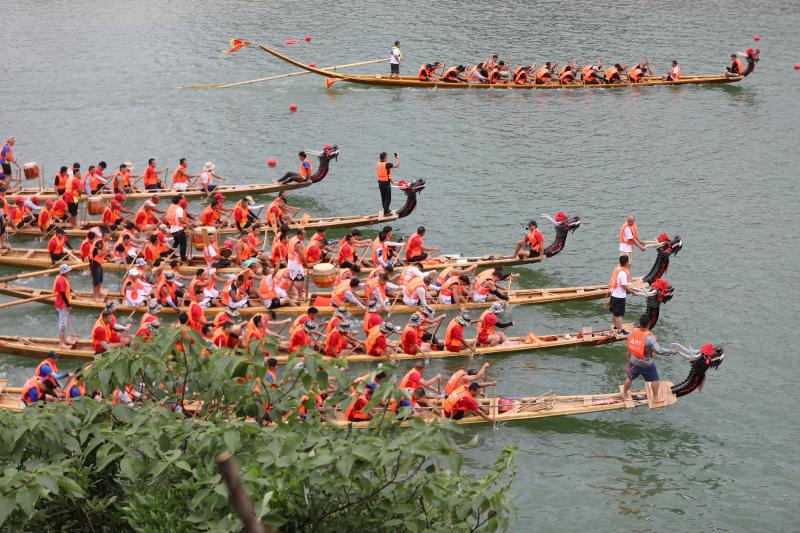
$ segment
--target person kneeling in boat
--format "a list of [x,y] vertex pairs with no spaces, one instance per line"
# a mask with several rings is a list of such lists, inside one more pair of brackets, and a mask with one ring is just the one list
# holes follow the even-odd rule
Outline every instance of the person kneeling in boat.
[[575,82],[575,72],[572,65],[567,64],[559,73],[559,80],[562,85],[566,85],[571,84]]
[[55,399],[60,399],[52,382],[41,380],[38,376],[33,376],[23,384],[20,396],[22,402],[26,407],[34,404],[40,401],[46,402],[46,397],[50,396]]
[[481,303],[497,299],[502,300],[508,300],[510,296],[500,291],[499,281],[506,279],[512,280],[520,275],[516,274],[503,274],[502,269],[498,267],[493,269],[487,269],[476,276],[473,288],[472,300],[477,303]]
[[466,67],[462,65],[454,66],[449,68],[444,72],[442,76],[441,81],[448,83],[466,82],[466,78],[462,75],[466,71]]
[[525,85],[529,83],[529,79],[533,66],[521,66],[514,70],[513,75],[513,80],[516,85]]
[[604,75],[605,83],[621,83],[622,79],[621,77],[625,72],[622,66],[618,63],[611,67],[610,67],[604,71]]
[[92,343],[95,354],[101,354],[111,349],[126,346],[130,339],[122,338],[114,327],[115,321],[112,310],[105,309],[95,323],[92,330]]
[[403,304],[414,307],[422,306],[423,307],[427,306],[428,288],[432,282],[434,277],[433,273],[427,273],[423,278],[414,277],[405,283],[403,290]]
[[445,281],[439,289],[438,298],[438,303],[446,305],[458,305],[463,309],[468,300],[470,289],[470,278],[465,273],[457,276],[452,276]]
[[642,64],[638,64],[631,68],[627,75],[628,81],[631,83],[638,83],[643,82],[647,68],[641,65]]
[[326,356],[334,358],[346,356],[354,353],[356,348],[364,349],[364,344],[357,339],[353,334],[352,326],[350,322],[343,320],[337,322],[334,330],[329,332],[324,343],[324,352]]
[[600,71],[600,67],[597,65],[589,65],[581,69],[581,78],[584,84],[596,84],[600,83],[601,76]]
[[541,257],[544,260],[543,250],[544,252],[544,238],[542,234],[538,229],[538,225],[536,221],[531,220],[525,228],[527,232],[524,238],[516,243],[515,250],[513,256],[521,259]]
[[345,416],[348,421],[368,421],[372,419],[372,415],[364,409],[371,400],[375,389],[378,386],[373,383],[368,383],[360,394],[354,393],[355,398],[347,408],[345,411]]
[[730,54],[731,61],[730,65],[725,68],[723,75],[726,77],[733,77],[742,76],[744,71],[744,67],[742,61],[738,58],[737,54]]
[[400,329],[388,322],[384,322],[379,325],[372,327],[368,333],[364,344],[364,348],[367,354],[371,356],[378,357],[386,356],[392,362],[394,362],[394,355],[398,350],[398,345],[389,339],[389,336],[396,333],[400,333]]
[[552,79],[554,74],[553,69],[550,62],[546,62],[544,66],[538,69],[535,74],[535,84],[540,85],[549,83]]
[[[647,382],[651,382],[653,391],[658,391],[659,375],[653,358],[653,354],[664,355],[675,355],[677,351],[676,347],[668,348],[661,347],[657,342],[656,336],[650,332],[648,318],[642,315],[638,325],[628,337],[627,346],[628,374],[623,386],[622,397],[626,400],[629,396],[629,390],[633,380],[640,376]],[[664,398],[656,396],[652,401],[657,402],[664,401]]]
[[458,388],[446,398],[443,404],[443,413],[445,418],[449,418],[453,420],[459,420],[467,416],[475,415],[480,417],[490,423],[494,423],[495,419],[487,413],[480,407],[475,399],[479,393],[479,387],[477,383],[472,383]]
[[468,313],[463,313],[450,321],[445,333],[445,347],[447,351],[455,353],[461,352],[466,347],[474,354],[476,347],[476,339],[465,339],[464,334],[464,328],[472,324],[471,318]]
[[495,301],[490,308],[481,314],[477,323],[477,341],[480,346],[496,346],[505,342],[507,338],[504,333],[495,329],[496,328],[504,329],[513,325],[513,321],[503,322],[499,321],[497,317],[497,313],[502,313],[504,310],[503,304]]

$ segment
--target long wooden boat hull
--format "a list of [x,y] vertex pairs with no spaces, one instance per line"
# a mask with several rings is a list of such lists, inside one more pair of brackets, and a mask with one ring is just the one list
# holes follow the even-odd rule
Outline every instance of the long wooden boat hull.
[[286,62],[309,72],[337,80],[356,84],[383,87],[406,87],[448,89],[518,89],[522,90],[575,89],[604,89],[658,86],[671,86],[705,84],[727,84],[741,81],[745,77],[741,76],[728,77],[715,75],[683,76],[677,81],[668,81],[652,76],[645,77],[643,81],[638,83],[610,83],[586,84],[579,82],[568,84],[554,83],[537,85],[533,84],[519,85],[512,83],[493,84],[456,82],[450,83],[439,81],[422,81],[409,76],[397,78],[390,78],[384,74],[366,75],[352,75],[329,71],[313,67],[282,54],[273,49],[263,45],[258,45],[262,50]]
[[[500,254],[489,255],[460,257],[461,256],[440,256],[426,260],[422,262],[426,269],[442,269],[450,267],[467,268],[473,265],[478,267],[501,266],[514,266],[537,263],[541,261],[541,257],[521,259]],[[48,269],[54,266],[51,262],[49,252],[45,249],[14,248],[0,250],[0,265],[31,269]],[[184,265],[179,268],[183,274],[194,274],[198,268],[203,268],[207,266],[203,257],[197,251],[195,256],[189,261],[189,265]],[[105,271],[125,272],[131,266],[112,262],[104,262],[103,267]],[[217,272],[234,272],[241,269],[235,267],[219,270]],[[58,263],[66,263],[74,266],[79,262],[66,260]],[[361,273],[368,273],[372,269],[363,269]]]
[[[561,302],[601,299],[607,296],[609,292],[608,285],[592,285],[587,286],[535,289],[524,289],[512,291],[507,304],[512,305],[532,305]],[[305,313],[309,305],[314,305],[322,315],[332,314],[336,309],[330,305],[330,293],[312,293],[312,298],[300,306],[274,308],[275,313],[294,315]],[[102,311],[108,301],[121,301],[121,293],[107,292],[102,300],[95,300],[89,292],[81,291],[73,291],[71,301],[72,308],[90,309]],[[44,295],[49,289],[30,288],[17,285],[0,283],[0,293],[19,298],[30,298]],[[246,317],[266,312],[266,308],[260,305],[239,309],[240,316]],[[417,308],[397,303],[392,309],[392,313],[403,314],[415,312]],[[147,312],[146,307],[133,307],[121,304],[117,308],[120,313]],[[464,304],[466,309],[481,309],[489,307],[493,302],[476,302],[470,301]],[[432,303],[431,306],[434,310],[443,311],[460,309],[459,305]],[[206,316],[211,319],[217,313],[225,310],[221,307],[212,307],[205,310]],[[359,307],[347,306],[348,311],[354,314],[364,314]],[[171,307],[162,307],[161,314],[176,314]],[[634,280],[634,286],[638,286],[642,283],[640,277]],[[53,296],[40,301],[52,304]]]
[[[564,334],[535,336],[532,332],[528,337],[511,338],[506,344],[492,347],[478,347],[473,355],[468,349],[459,352],[441,351],[421,351],[415,354],[399,353],[392,356],[393,360],[445,359],[474,356],[472,355],[496,356],[529,351],[591,345],[601,345],[616,342],[624,338],[619,336],[612,330],[593,331],[589,328],[584,328],[584,331]],[[2,335],[0,339],[0,352],[21,356],[42,359],[51,351],[58,353],[62,358],[90,361],[94,358],[94,352],[90,340],[76,340],[70,348],[60,348],[58,338],[43,338]],[[389,360],[388,356],[374,356],[362,353],[356,353],[342,357],[351,363],[362,362],[376,362]],[[289,355],[280,354],[275,357],[280,364],[286,364]],[[628,328],[632,328],[632,324],[626,324]]]
[[[221,193],[228,197],[252,196],[277,193],[283,191],[298,189],[310,186],[314,182],[309,181],[305,182],[295,182],[287,184],[269,183],[242,185],[220,185],[214,190],[214,194]],[[125,194],[126,200],[145,200],[154,196],[161,197],[172,197],[178,195],[189,197],[201,197],[207,195],[202,189],[190,188],[184,191],[173,189],[163,189],[134,192]],[[17,196],[26,197],[37,196],[41,199],[46,200],[50,199],[55,200],[59,196],[53,188],[41,190],[37,188],[22,188],[10,190],[7,194],[7,198],[12,204]],[[114,199],[115,194],[111,192],[93,195],[92,198],[100,198],[106,200]],[[85,201],[89,197],[81,196],[81,201]]]
[[[311,218],[305,223],[299,221],[286,224],[290,230],[302,228],[309,230],[321,228],[331,229],[342,228],[349,228],[381,224],[399,219],[398,212],[394,211],[389,215],[384,215],[380,213],[369,215],[361,215]],[[77,228],[72,228],[64,226],[65,234],[70,237],[85,237],[87,231],[101,225],[99,221],[90,221]],[[41,237],[42,233],[38,228],[26,227],[17,231],[14,236]],[[217,230],[217,235],[238,235],[239,231],[234,227],[224,227]],[[119,230],[112,233],[115,238],[121,231]]]
[[[579,395],[557,396],[550,393],[538,396],[513,398],[484,398],[479,400],[479,404],[493,416],[498,423],[587,414],[626,409],[633,409],[647,406],[654,410],[677,403],[677,398],[670,393],[664,402],[655,403],[649,399],[653,396],[649,387],[644,391],[632,392],[632,400],[623,400],[620,393],[606,393]],[[20,398],[22,390],[18,387],[7,387],[5,382],[0,382],[0,409],[20,412],[26,408]],[[348,422],[340,411],[325,413],[327,423],[343,427],[351,426],[357,428],[369,427],[370,422]],[[430,411],[423,411],[414,414],[420,419],[429,424],[442,423],[445,419]],[[476,416],[469,416],[452,422],[461,425],[489,424],[483,418]],[[433,404],[437,407],[441,405],[442,400],[436,400]],[[663,381],[664,387],[671,387],[672,383]],[[402,425],[408,425],[410,421],[404,421]]]

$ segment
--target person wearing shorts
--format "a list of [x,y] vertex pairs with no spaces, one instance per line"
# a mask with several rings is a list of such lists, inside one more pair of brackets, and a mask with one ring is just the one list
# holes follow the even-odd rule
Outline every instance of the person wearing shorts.
[[[655,336],[649,330],[650,325],[647,316],[643,315],[633,332],[628,336],[627,347],[628,375],[623,385],[622,397],[627,399],[632,381],[641,376],[645,381],[653,384],[652,389],[655,394],[659,394],[660,390],[658,383],[660,379],[653,356],[656,354],[661,355],[675,355],[677,351],[676,347],[666,348],[659,346]],[[656,402],[664,400],[656,396],[652,399]]]
[[626,298],[627,294],[635,294],[635,292],[631,287],[631,278],[629,266],[630,259],[628,255],[621,255],[619,258],[619,264],[613,271],[609,284],[610,292],[609,307],[612,317],[612,327],[619,335],[628,335],[627,331],[623,329],[622,318],[625,314],[626,302]]
[[400,74],[400,65],[402,58],[402,53],[400,49],[400,42],[396,40],[392,49],[391,48],[390,65],[390,78],[398,78]]

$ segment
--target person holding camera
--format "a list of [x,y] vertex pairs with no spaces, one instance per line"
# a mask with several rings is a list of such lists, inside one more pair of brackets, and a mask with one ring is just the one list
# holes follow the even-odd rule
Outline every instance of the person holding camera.
[[391,163],[387,161],[387,152],[382,152],[379,156],[379,161],[376,166],[377,177],[383,210],[383,216],[390,216],[391,212],[390,208],[391,198],[392,169],[399,168],[400,164],[400,159],[397,153],[394,153],[395,158],[395,162]]

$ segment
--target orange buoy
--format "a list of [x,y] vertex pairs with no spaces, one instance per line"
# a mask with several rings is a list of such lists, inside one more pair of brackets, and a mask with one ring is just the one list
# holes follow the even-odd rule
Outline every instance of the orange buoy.
[[795,71],[796,70],[800,70],[800,63],[796,63],[794,66]]
[[307,42],[311,42],[312,37],[310,35],[306,35],[305,37],[305,41]]
[[315,63],[311,62],[313,63],[309,63],[309,65],[311,68],[315,68],[317,67],[316,63]]
[[285,44],[290,45],[297,44],[299,41],[295,39],[286,39],[284,42]]
[[269,159],[267,162],[268,166],[271,167],[275,167],[277,163],[275,159]]
[[290,111],[293,112],[297,111],[298,107],[296,104],[291,104],[290,107]]
[[759,42],[761,40],[761,36],[759,35],[755,35],[754,37],[754,41]]

